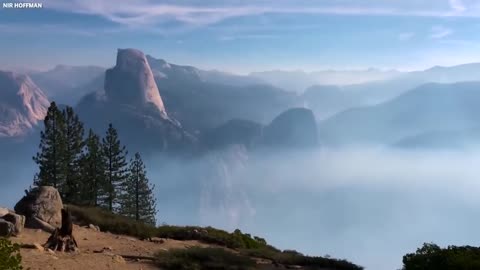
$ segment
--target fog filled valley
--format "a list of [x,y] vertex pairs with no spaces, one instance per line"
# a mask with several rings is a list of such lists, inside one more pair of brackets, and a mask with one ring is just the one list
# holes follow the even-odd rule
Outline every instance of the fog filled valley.
[[[413,251],[424,242],[434,242],[441,245],[480,245],[480,238],[476,237],[476,229],[480,224],[477,193],[480,187],[478,180],[480,156],[478,150],[464,151],[403,151],[378,148],[330,149],[291,153],[275,153],[248,155],[242,147],[233,147],[228,150],[210,154],[200,159],[184,161],[152,157],[146,160],[149,178],[156,186],[155,193],[158,205],[158,222],[171,224],[212,226],[229,230],[239,229],[257,235],[262,235],[272,244],[281,248],[295,249],[313,255],[329,255],[340,258],[346,258],[370,269],[398,269],[401,265],[401,256]],[[35,168],[29,158],[2,162],[3,179],[16,179],[4,182],[0,193],[3,203],[12,208],[31,181]]]
[[[32,158],[37,152],[45,114],[51,101],[56,101],[60,109],[71,106],[85,125],[85,133],[90,128],[102,137],[109,123],[117,128],[121,143],[126,145],[130,159],[137,150],[142,154],[157,203],[157,224],[212,226],[230,231],[237,229],[263,237],[272,245],[282,249],[294,249],[310,255],[344,258],[368,269],[398,269],[402,267],[402,256],[414,251],[424,243],[433,242],[440,245],[480,245],[476,230],[480,224],[480,200],[477,195],[480,189],[480,134],[479,130],[480,70],[479,64],[434,68],[415,72],[339,71],[334,78],[343,78],[347,83],[335,85],[310,85],[302,92],[293,88],[303,84],[293,81],[297,76],[269,72],[243,76],[172,64],[134,49],[118,49],[115,67],[108,69],[86,66],[59,66],[46,72],[0,72],[0,169],[2,173],[0,195],[2,205],[12,207],[32,184],[38,168]],[[285,79],[291,80],[292,89],[282,89],[276,83]],[[330,71],[317,76],[317,83],[336,72]],[[344,79],[354,73],[355,85]],[[300,79],[316,75],[304,73]]]

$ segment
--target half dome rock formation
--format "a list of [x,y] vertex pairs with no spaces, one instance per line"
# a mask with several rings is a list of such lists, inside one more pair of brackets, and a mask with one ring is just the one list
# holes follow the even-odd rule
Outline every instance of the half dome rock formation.
[[0,71],[0,137],[16,137],[26,135],[38,122],[43,120],[46,114],[49,104],[48,99],[39,87],[26,75],[10,72]]
[[262,141],[264,145],[272,146],[282,148],[306,148],[318,146],[318,130],[314,114],[311,110],[303,108],[293,108],[284,112],[275,118],[269,125],[264,128]]
[[105,92],[108,98],[119,103],[127,103],[136,106],[144,107],[149,106],[157,109],[160,114],[163,118],[167,118],[167,114],[151,69],[143,52],[135,49],[118,49],[116,66],[106,71],[105,84]]
[[98,134],[103,134],[110,123],[118,130],[122,142],[128,145],[131,152],[140,151],[144,152],[155,151],[174,151],[192,149],[196,144],[196,139],[185,131],[177,120],[168,115],[150,67],[143,52],[134,49],[119,49],[116,61],[116,66],[106,71],[104,89],[90,94],[84,97],[77,106],[76,110],[87,126],[94,129]]

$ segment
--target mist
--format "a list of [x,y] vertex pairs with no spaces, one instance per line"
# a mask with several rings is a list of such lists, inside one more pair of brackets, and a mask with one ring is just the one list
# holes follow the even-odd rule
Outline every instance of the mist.
[[[401,269],[403,255],[413,252],[425,242],[434,242],[440,245],[480,245],[480,236],[476,233],[480,223],[479,197],[480,185],[480,149],[440,151],[405,151],[374,147],[365,147],[342,149],[323,148],[315,151],[303,151],[249,152],[241,146],[233,146],[226,150],[210,153],[200,158],[186,160],[156,156],[145,157],[149,179],[155,186],[159,213],[157,219],[159,224],[213,226],[231,231],[238,228],[246,232],[266,238],[269,243],[281,249],[295,249],[306,254],[344,258],[373,270]],[[4,177],[0,194],[3,202],[12,207],[31,183],[35,167],[32,161],[16,162],[11,161],[0,164]]]

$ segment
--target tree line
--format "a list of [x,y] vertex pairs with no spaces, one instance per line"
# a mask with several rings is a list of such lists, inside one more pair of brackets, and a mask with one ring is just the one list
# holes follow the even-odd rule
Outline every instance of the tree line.
[[61,111],[53,101],[49,107],[44,122],[44,128],[40,134],[39,152],[32,159],[38,164],[39,170],[34,177],[34,186],[52,186],[57,188],[65,203],[84,206],[101,207],[114,213],[123,215],[139,221],[155,225],[156,205],[156,200],[153,193],[154,186],[149,183],[145,166],[139,153],[135,153],[128,163],[127,158],[128,152],[125,146],[121,144],[117,130],[110,123],[103,138],[96,134],[90,129],[85,137],[84,125],[71,107],[67,107]]

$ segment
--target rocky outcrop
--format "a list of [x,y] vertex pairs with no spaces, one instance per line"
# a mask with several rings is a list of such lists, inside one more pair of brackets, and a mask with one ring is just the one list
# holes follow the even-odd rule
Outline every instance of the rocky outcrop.
[[106,71],[105,84],[105,92],[108,98],[116,102],[131,104],[140,107],[148,107],[155,108],[162,117],[167,118],[167,114],[152,72],[145,56],[141,51],[134,49],[119,49],[117,55],[116,66]]
[[112,123],[122,137],[122,141],[135,151],[140,151],[144,153],[153,152],[191,152],[196,146],[196,139],[184,130],[178,121],[168,115],[148,63],[143,53],[135,49],[118,49],[116,67],[106,71],[104,90],[95,92],[83,98],[76,108],[80,118],[84,120],[85,124],[99,133],[103,133],[108,124]]
[[266,127],[264,128],[262,140],[263,145],[271,146],[277,148],[306,148],[318,146],[318,133],[316,121],[313,112],[310,110],[302,108],[294,108],[288,110],[277,117]]
[[32,80],[26,75],[9,72],[0,71],[0,137],[16,137],[25,135],[45,117],[49,103],[47,98],[40,88],[38,88]]
[[0,219],[0,237],[9,237],[13,235],[15,229],[13,224],[1,218]]
[[2,218],[4,220],[13,224],[13,231],[12,235],[16,236],[20,234],[22,232],[25,225],[25,216],[13,213],[9,213],[0,218]]
[[41,186],[33,189],[20,200],[15,206],[15,210],[17,213],[25,216],[26,220],[25,224],[27,228],[31,228],[42,229],[48,231],[52,230],[51,226],[58,227],[61,225],[61,211],[63,208],[61,197],[57,189],[47,186]]

